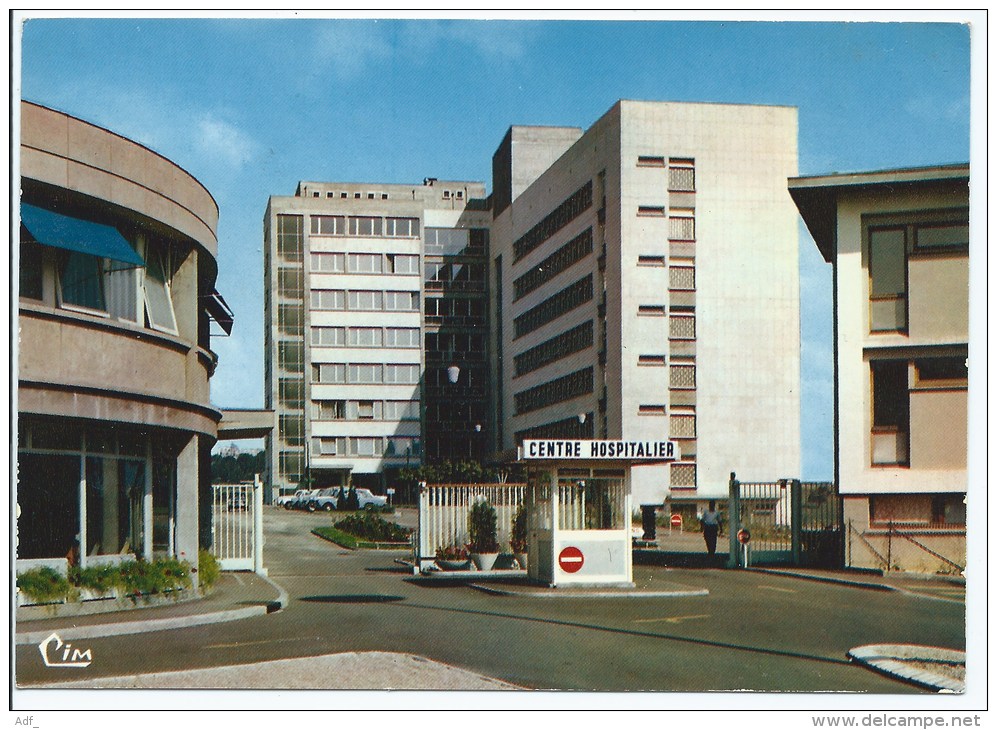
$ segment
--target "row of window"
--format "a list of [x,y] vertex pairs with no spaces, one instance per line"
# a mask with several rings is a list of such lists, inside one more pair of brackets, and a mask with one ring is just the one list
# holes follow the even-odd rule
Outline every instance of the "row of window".
[[582,259],[593,252],[593,234],[591,227],[561,247],[539,264],[535,266],[514,281],[514,295],[515,301],[535,290]]
[[311,345],[318,347],[362,347],[421,348],[420,328],[317,326],[311,326]]
[[310,218],[310,234],[315,235],[402,238],[418,238],[420,234],[420,222],[418,218],[410,218],[366,216],[313,215]]
[[343,363],[312,363],[312,382],[323,384],[418,384],[420,380],[421,366],[417,364]]
[[311,306],[313,310],[342,311],[404,311],[415,312],[419,311],[420,295],[418,291],[339,290],[321,290],[311,290]]
[[514,262],[519,260],[538,247],[562,228],[586,210],[591,207],[593,199],[593,186],[590,180],[514,243]]
[[419,255],[409,254],[351,253],[329,252],[317,252],[310,255],[311,272],[316,273],[388,274],[409,275],[419,274]]
[[593,368],[589,367],[566,375],[544,384],[530,388],[514,395],[516,415],[526,413],[593,392]]
[[[69,310],[74,310],[139,324],[174,335],[178,333],[170,286],[175,266],[170,259],[170,249],[149,246],[145,250],[146,268],[126,267],[110,259],[73,251],[50,249],[54,254],[57,306]],[[43,301],[43,282],[46,276],[45,247],[26,237],[23,231],[20,247],[19,297]]]
[[590,411],[586,416],[583,423],[575,416],[517,431],[514,436],[516,442],[520,444],[523,440],[532,439],[589,439],[595,437],[595,425],[593,415]]
[[314,437],[312,441],[312,453],[319,456],[349,456],[378,458],[385,457],[406,457],[420,454],[420,439],[413,437]]
[[426,288],[447,289],[481,290],[485,289],[486,273],[484,264],[447,263],[429,262],[425,264],[425,276]]
[[539,369],[562,358],[585,349],[593,345],[593,323],[591,319],[544,342],[516,356],[514,361],[515,365],[515,375],[519,376]]
[[518,338],[539,328],[592,299],[593,295],[593,278],[590,273],[514,319],[514,338]]
[[479,297],[427,297],[425,301],[425,313],[426,317],[483,319],[486,315],[486,303],[484,299]]
[[299,215],[277,215],[277,253],[287,261],[301,261],[303,256],[304,239],[303,228],[303,217]]
[[484,334],[468,333],[442,332],[438,333],[427,333],[425,337],[425,349],[428,356],[435,353],[458,354],[484,354],[486,350],[486,338]]
[[312,403],[312,417],[317,420],[377,420],[394,421],[413,420],[418,421],[420,417],[420,402],[416,400],[320,400]]
[[[363,193],[356,191],[351,193],[341,190],[338,194],[339,199],[348,199],[352,196],[353,199],[361,199],[365,198],[369,200],[381,199],[388,200],[388,194],[383,192],[369,192]],[[326,191],[326,198],[336,198],[337,193],[333,191]],[[315,198],[321,197],[321,191],[312,191],[312,197]]]
[[424,250],[427,255],[444,256],[450,256],[470,254],[484,254],[489,240],[489,230],[482,228],[461,229],[441,228],[427,228],[425,229]]

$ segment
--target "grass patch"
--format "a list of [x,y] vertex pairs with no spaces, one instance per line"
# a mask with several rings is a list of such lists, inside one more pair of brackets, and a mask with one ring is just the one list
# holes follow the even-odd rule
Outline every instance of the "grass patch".
[[408,543],[401,544],[392,542],[381,542],[364,539],[332,526],[314,528],[311,533],[347,549],[365,548],[370,549],[406,549],[410,547]]

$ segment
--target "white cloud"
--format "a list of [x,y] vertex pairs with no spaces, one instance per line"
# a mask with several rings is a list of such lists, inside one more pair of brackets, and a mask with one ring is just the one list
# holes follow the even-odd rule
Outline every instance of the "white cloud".
[[313,55],[317,63],[330,66],[340,79],[349,79],[361,75],[369,65],[383,60],[391,56],[392,48],[386,36],[385,27],[369,21],[339,21],[322,25],[313,43]]
[[209,112],[202,115],[197,119],[195,136],[196,145],[202,153],[210,158],[214,158],[231,168],[240,168],[251,160],[259,147],[252,137],[234,125]]

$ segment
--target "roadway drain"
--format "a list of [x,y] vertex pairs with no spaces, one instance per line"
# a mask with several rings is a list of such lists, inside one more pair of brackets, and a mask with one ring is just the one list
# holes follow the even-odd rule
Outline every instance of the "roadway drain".
[[333,603],[383,603],[394,602],[404,600],[403,596],[373,594],[350,594],[344,595],[308,596],[299,599],[306,602]]

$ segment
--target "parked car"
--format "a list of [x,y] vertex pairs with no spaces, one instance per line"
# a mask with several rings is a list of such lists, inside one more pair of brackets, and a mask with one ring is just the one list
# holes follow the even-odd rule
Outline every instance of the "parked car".
[[302,490],[298,490],[294,492],[286,494],[282,494],[276,497],[273,502],[273,506],[287,507],[288,503],[297,498]]
[[317,494],[312,496],[307,505],[308,511],[312,512],[321,510],[324,511],[331,511],[336,509],[341,495],[339,487],[320,489]]
[[246,495],[244,492],[240,491],[230,496],[227,502],[227,509],[230,511],[239,511],[246,510],[248,507]]
[[366,509],[376,507],[384,507],[387,503],[387,497],[373,494],[369,489],[359,487],[356,491],[360,509]]
[[288,502],[284,505],[286,509],[305,509],[314,494],[321,490],[298,490]]

